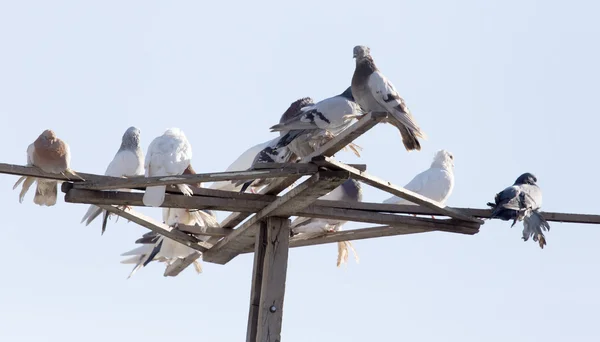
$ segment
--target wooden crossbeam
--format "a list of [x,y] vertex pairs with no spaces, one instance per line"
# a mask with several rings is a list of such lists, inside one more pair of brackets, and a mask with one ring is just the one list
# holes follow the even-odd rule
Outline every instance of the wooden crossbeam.
[[[332,156],[383,120],[387,118],[387,113],[376,113],[370,112],[364,116],[355,123],[310,155],[302,159],[299,163],[307,163],[311,161],[314,156],[322,155],[327,156]],[[301,177],[291,176],[287,178],[276,180],[264,188],[260,190],[260,194],[276,195],[291,185]],[[244,213],[233,213],[221,223],[221,228],[233,228],[250,216],[250,214]]]
[[[279,197],[271,195],[247,194],[240,194],[235,192],[219,191],[219,193],[228,193],[234,196],[241,195],[248,195],[243,199],[199,196],[187,197],[189,196],[167,194],[162,207],[215,210],[256,212],[266,207]],[[355,202],[320,200],[315,200],[310,206],[292,214],[297,216],[316,217],[315,214],[326,219],[326,210],[333,208],[356,210],[373,213],[391,213],[425,215],[442,215],[435,210],[417,205],[404,205],[363,202]],[[87,204],[143,206],[142,200],[143,194],[126,192],[64,189],[70,183],[63,183],[63,189],[69,195],[65,195],[65,202]],[[545,219],[551,222],[580,223],[587,224],[600,224],[600,215],[588,214],[577,214],[554,212],[541,212]],[[453,210],[459,211],[467,215],[480,218],[490,218],[491,210],[487,209],[446,207]],[[218,237],[226,235],[232,229],[219,229],[219,233],[215,232],[212,236]]]
[[222,239],[218,242],[208,251],[204,253],[203,260],[205,261],[223,264],[228,262],[236,256],[246,247],[252,245],[255,233],[252,228],[263,219],[269,216],[275,216],[295,210],[301,210],[319,197],[329,192],[347,179],[348,174],[344,172],[330,171],[320,171],[308,179],[258,212],[232,233]]
[[78,189],[99,190],[106,190],[128,188],[134,188],[161,185],[190,184],[195,184],[205,182],[227,181],[234,180],[244,180],[260,178],[273,178],[293,176],[301,176],[314,174],[317,170],[316,165],[305,163],[298,167],[287,169],[284,168],[257,170],[209,173],[187,174],[174,176],[152,177],[146,177],[116,178],[104,180],[91,180],[74,184],[74,188]]
[[353,177],[354,178],[372,186],[420,205],[437,211],[438,215],[443,215],[470,222],[483,223],[482,221],[447,207],[442,206],[437,202],[426,197],[383,180],[351,167],[330,157],[324,156],[317,156],[312,159],[312,161],[319,165],[327,166],[351,172]]
[[149,229],[154,232],[164,236],[198,251],[202,252],[212,247],[192,236],[180,231],[140,213],[130,210],[126,211],[109,205],[97,205],[99,207]]
[[[298,162],[292,163],[288,163],[265,162],[263,163],[258,163],[252,167],[253,170],[272,169],[282,168],[291,169],[296,168],[300,168],[307,163]],[[347,164],[353,167],[362,171],[366,171],[368,165],[364,164]]]
[[[67,177],[61,174],[57,174],[45,172],[38,168],[37,167],[0,163],[0,173],[13,175],[20,176],[28,176],[40,178],[51,179],[62,181],[66,181],[81,182],[82,180],[75,177]],[[92,174],[76,172],[79,176],[86,180],[91,180],[110,179],[115,177],[110,177]]]

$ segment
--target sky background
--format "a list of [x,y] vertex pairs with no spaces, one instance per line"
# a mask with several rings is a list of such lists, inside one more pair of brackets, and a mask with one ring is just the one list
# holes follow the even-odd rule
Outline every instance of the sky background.
[[[143,150],[169,127],[181,127],[194,148],[192,164],[197,172],[224,171],[246,148],[278,136],[268,131],[292,101],[307,96],[319,100],[341,93],[350,83],[354,67],[353,46],[368,45],[379,68],[394,84],[429,137],[420,152],[406,153],[396,128],[380,124],[355,142],[364,148],[361,159],[343,150],[335,156],[346,163],[368,163],[368,172],[402,186],[429,166],[436,150],[444,148],[454,153],[456,185],[448,206],[481,208],[523,172],[534,172],[544,193],[544,211],[600,213],[597,144],[599,67],[599,4],[591,1],[352,1],[307,1],[297,2],[265,1],[170,1],[0,1],[0,115],[3,119],[0,162],[26,164],[26,147],[49,127],[71,146],[72,166],[77,171],[102,174],[118,149],[123,132],[133,124],[141,129]],[[552,223],[544,251],[532,241],[521,241],[522,223],[486,222],[475,237],[439,232],[355,241],[360,263],[336,269],[336,244],[290,250],[282,336],[284,342],[325,341],[598,341],[600,226]],[[203,262],[204,273],[198,276],[191,267],[175,278],[163,278],[164,265],[153,263],[126,280],[132,266],[118,263],[145,229],[123,220],[112,222],[101,238],[99,221],[87,227],[79,223],[88,206],[64,203],[62,193],[55,207],[34,206],[32,191],[20,205],[14,176],[0,175],[0,204],[3,210],[0,297],[0,341],[161,341],[165,340],[245,341],[253,256],[246,253],[224,266]],[[390,195],[365,186],[364,201],[380,202]],[[144,208],[140,211],[161,219],[160,209]]]

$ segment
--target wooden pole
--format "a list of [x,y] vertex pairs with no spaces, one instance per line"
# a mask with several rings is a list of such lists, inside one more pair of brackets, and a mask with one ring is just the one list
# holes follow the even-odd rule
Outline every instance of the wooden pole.
[[282,217],[269,217],[260,223],[256,238],[254,262],[251,293],[246,342],[280,342],[287,267],[290,231],[290,220]]

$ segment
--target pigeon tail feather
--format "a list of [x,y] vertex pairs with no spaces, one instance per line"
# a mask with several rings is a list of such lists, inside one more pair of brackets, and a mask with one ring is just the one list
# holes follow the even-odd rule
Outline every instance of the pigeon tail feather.
[[164,202],[165,197],[166,185],[162,185],[158,186],[147,187],[143,197],[143,203],[145,206],[158,207]]
[[538,210],[533,210],[531,214],[525,217],[523,221],[523,240],[526,241],[531,237],[533,237],[533,241],[537,241],[542,250],[546,244],[545,235],[544,237],[543,231],[550,231],[550,225],[539,212]]
[[37,183],[36,192],[34,198],[34,203],[43,206],[52,206],[56,204],[58,192],[58,181],[49,180],[37,179]]

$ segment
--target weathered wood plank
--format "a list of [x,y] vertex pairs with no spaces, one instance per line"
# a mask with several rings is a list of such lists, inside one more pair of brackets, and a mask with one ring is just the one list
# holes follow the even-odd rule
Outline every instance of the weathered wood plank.
[[[432,231],[429,230],[402,225],[393,227],[389,226],[377,226],[334,232],[329,232],[322,236],[308,239],[303,238],[299,236],[291,238],[290,237],[289,248],[295,248],[339,242],[374,238],[401,235],[416,234]],[[255,250],[250,247],[244,250],[241,254],[251,253]]]
[[250,301],[247,329],[247,333],[246,342],[252,342],[257,341],[257,334],[259,322],[259,316],[261,300],[261,294],[263,278],[263,273],[265,262],[265,254],[268,242],[267,231],[268,229],[266,220],[260,223],[255,239],[255,246],[251,250],[255,251],[254,258],[252,275]]
[[[307,164],[309,163],[303,163],[299,162],[293,163],[285,163],[267,162],[259,163],[253,166],[253,170],[270,169],[274,169],[284,167],[282,168],[290,169],[298,167],[299,169],[303,164]],[[353,167],[362,171],[366,171],[367,167],[367,164],[347,164]],[[315,166],[315,173],[318,169],[318,166],[314,164],[309,164]]]
[[[207,197],[196,196],[190,197],[179,195],[167,195],[164,203],[165,207],[196,209],[205,209],[229,211],[236,211],[247,210],[247,212],[255,212],[263,209],[279,197],[271,195],[245,194],[243,195],[252,195],[249,200],[239,200],[223,198],[214,199]],[[392,213],[445,216],[432,209],[416,205],[403,205],[363,202],[354,202],[315,200],[312,204],[302,210],[293,213],[293,215],[312,217],[316,214],[322,215],[327,208],[337,208],[379,213]],[[142,199],[143,193],[136,193],[108,191],[80,190],[75,189],[66,192],[70,195],[65,195],[65,201],[72,203],[118,205],[143,206]],[[541,212],[545,219],[551,222],[594,224],[600,224],[600,215],[588,214],[578,214],[554,212]],[[459,211],[467,215],[480,218],[489,218],[492,212],[488,209],[448,207],[447,208]],[[64,183],[62,187],[70,185],[70,183]]]
[[[247,200],[229,199],[212,197],[196,196],[190,196],[166,194],[165,199],[161,207],[178,208],[216,210],[230,211],[257,212],[274,201]],[[144,206],[142,201],[143,193],[108,191],[85,190],[79,189],[72,189],[65,194],[65,202],[101,205],[115,205]]]
[[[67,177],[61,174],[56,174],[45,172],[40,169],[36,167],[25,166],[12,164],[0,163],[0,173],[5,174],[20,176],[30,176],[39,178],[52,179],[60,181],[65,181],[82,182],[82,180],[76,177]],[[76,172],[79,176],[86,180],[117,179],[117,178],[100,175]]]
[[334,167],[351,172],[354,178],[372,186],[420,205],[424,206],[437,211],[440,215],[444,215],[455,218],[460,220],[479,223],[483,223],[482,221],[473,217],[464,214],[456,210],[446,207],[441,206],[439,203],[419,194],[395,185],[390,182],[379,179],[379,178],[353,168],[332,158],[324,156],[318,156],[312,159],[312,161],[319,165]]
[[101,190],[110,190],[128,188],[134,188],[161,185],[194,184],[205,182],[227,181],[234,180],[244,180],[260,178],[277,178],[281,177],[310,175],[315,173],[315,166],[307,163],[301,165],[305,168],[281,169],[274,169],[210,173],[186,174],[174,176],[152,177],[110,178],[112,179],[93,180],[75,183],[74,189]]
[[184,232],[196,235],[204,236],[223,237],[230,234],[233,231],[230,229],[217,228],[207,227],[204,233],[199,226],[184,225],[180,224],[177,229]]
[[136,223],[155,232],[191,248],[201,252],[206,250],[211,247],[203,242],[194,237],[184,233],[165,224],[156,221],[152,218],[137,212],[130,210],[126,211],[109,205],[99,205],[99,207],[124,218],[128,220]]
[[[285,210],[299,210],[308,205],[317,198],[330,191],[327,187],[320,184],[333,182],[339,185],[347,174],[334,171],[320,171],[302,183],[261,210],[232,233],[222,239],[218,242],[208,251],[203,256],[203,261],[225,264],[239,254],[239,251],[252,244],[254,235],[252,229],[259,221],[268,216],[271,216],[282,208]],[[286,208],[288,204],[291,206]]]
[[[387,113],[374,113],[370,112],[330,141],[322,146],[312,154],[302,159],[299,163],[308,163],[316,156],[322,155],[327,156],[332,156],[383,120],[387,118]],[[291,185],[301,177],[298,176],[292,176],[282,179],[278,179],[274,181],[266,187],[260,190],[260,194],[276,195]],[[247,213],[233,213],[221,222],[221,228],[234,228],[251,215]]]
[[260,302],[258,312],[258,320],[256,336],[255,342],[280,342],[281,338],[282,320],[289,249],[290,225],[289,219],[277,217],[269,217],[267,220],[267,241],[263,260],[262,277],[260,293]]
[[201,257],[201,253],[195,252],[182,259],[178,259],[166,268],[163,275],[166,277],[174,277],[181,273],[185,269],[195,261]]

